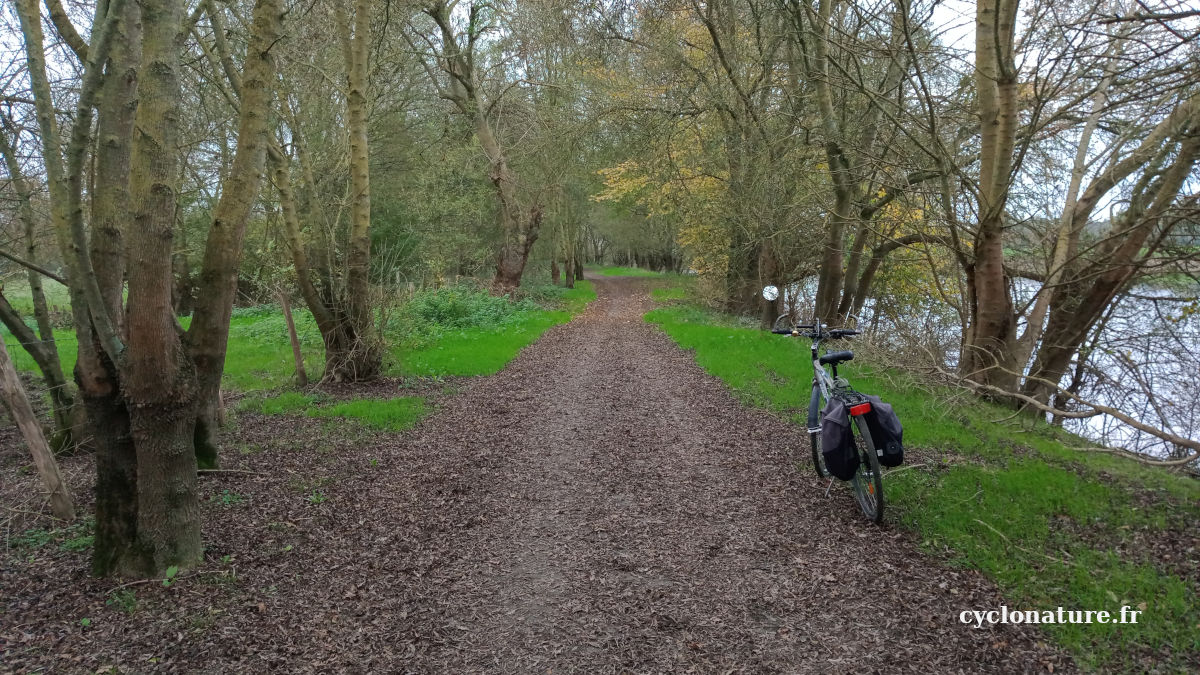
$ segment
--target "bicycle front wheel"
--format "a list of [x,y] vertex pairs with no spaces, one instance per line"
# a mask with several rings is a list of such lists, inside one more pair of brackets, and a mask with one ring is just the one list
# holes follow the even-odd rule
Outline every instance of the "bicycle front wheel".
[[877,524],[882,522],[884,510],[884,496],[882,484],[882,473],[877,453],[864,418],[860,415],[852,417],[856,450],[860,456],[859,468],[851,480],[856,499],[867,518]]
[[818,386],[814,384],[811,396],[808,415],[808,426],[812,459],[815,470],[819,478],[828,478],[830,474],[824,462],[820,436],[820,412],[823,408],[824,401],[820,394]]

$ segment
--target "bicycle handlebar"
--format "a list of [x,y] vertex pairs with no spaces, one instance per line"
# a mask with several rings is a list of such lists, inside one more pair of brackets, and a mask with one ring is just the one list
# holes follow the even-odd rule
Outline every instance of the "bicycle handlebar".
[[860,334],[860,331],[851,329],[834,329],[815,334],[811,331],[816,327],[812,325],[796,326],[793,330],[783,329],[773,329],[771,332],[778,335],[801,335],[815,339],[819,338],[822,339],[830,338],[834,339],[853,336]]

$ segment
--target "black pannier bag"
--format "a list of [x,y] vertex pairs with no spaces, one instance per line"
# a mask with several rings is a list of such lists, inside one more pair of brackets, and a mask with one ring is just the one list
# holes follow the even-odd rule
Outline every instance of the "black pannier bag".
[[842,480],[850,480],[857,471],[860,461],[859,455],[856,449],[847,408],[844,402],[834,398],[828,401],[821,413],[821,449],[825,464],[830,474]]
[[879,461],[882,466],[891,467],[899,466],[903,461],[902,426],[891,405],[883,402],[878,396],[866,395],[867,399],[871,402],[871,411],[865,414],[866,420]]

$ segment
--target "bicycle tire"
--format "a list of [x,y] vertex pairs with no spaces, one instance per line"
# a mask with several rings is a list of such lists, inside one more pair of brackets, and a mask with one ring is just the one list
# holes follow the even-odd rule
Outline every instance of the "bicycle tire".
[[856,499],[867,518],[876,524],[882,523],[884,511],[884,495],[882,483],[882,473],[877,454],[864,418],[860,416],[852,417],[856,449],[860,455],[860,466],[851,480]]
[[811,430],[819,428],[820,412],[824,407],[825,402],[820,393],[820,389],[814,384],[810,401],[808,425],[813,466],[819,478],[829,478],[830,474],[825,464],[822,451],[819,431],[815,432]]
[[793,319],[791,315],[786,313],[778,316],[774,321],[772,325],[772,330],[793,330],[795,327],[797,322]]

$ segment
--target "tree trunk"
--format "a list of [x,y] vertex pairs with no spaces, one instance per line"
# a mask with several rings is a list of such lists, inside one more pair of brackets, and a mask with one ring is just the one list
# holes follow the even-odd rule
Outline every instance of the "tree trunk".
[[491,150],[488,154],[493,160],[491,176],[500,205],[500,221],[503,238],[496,262],[496,272],[493,282],[493,293],[501,295],[519,288],[530,250],[537,239],[542,219],[542,209],[538,205],[528,208],[523,207],[515,192],[515,177],[510,171],[504,158],[486,126],[481,110],[478,116],[485,128]]
[[[760,288],[769,285],[781,286],[778,261],[774,253],[774,249],[769,239],[760,244],[760,249],[758,269],[759,273],[758,280]],[[761,327],[765,330],[770,330],[776,318],[780,313],[778,309],[783,290],[781,287],[781,295],[774,300],[767,300],[758,292],[761,308]]]
[[218,427],[219,395],[227,348],[231,314],[237,290],[238,275],[247,223],[258,193],[265,162],[271,104],[276,68],[271,51],[281,34],[282,0],[256,0],[250,38],[241,82],[237,83],[240,96],[238,140],[232,167],[222,186],[221,197],[215,209],[197,285],[196,306],[186,342],[196,370],[199,408],[195,429],[195,451],[199,468],[215,468],[218,463]]
[[274,142],[268,151],[275,178],[274,182],[279,195],[285,231],[302,296],[313,315],[323,340],[325,355],[324,379],[337,382],[363,380],[378,374],[378,362],[371,371],[372,362],[359,363],[365,351],[358,347],[359,341],[352,322],[347,319],[345,312],[334,303],[327,301],[312,279],[314,273],[326,278],[329,273],[319,269],[314,271],[310,265],[302,235],[288,159]]
[[300,343],[291,310],[290,300],[285,292],[280,291],[278,295],[285,320],[293,353],[297,384],[301,388],[309,386]]
[[367,126],[367,73],[370,38],[369,22],[370,4],[367,0],[357,0],[354,4],[353,33],[351,35],[351,23],[340,4],[337,14],[347,73],[347,112],[350,154],[351,227],[346,261],[347,265],[344,327],[342,331],[341,350],[334,362],[333,379],[348,381],[368,380],[378,376],[381,367],[382,353],[372,320],[369,278],[371,210]]
[[103,371],[93,373],[80,387],[80,397],[87,412],[95,451],[97,475],[96,490],[96,529],[93,547],[92,574],[102,577],[116,574],[135,573],[145,565],[139,560],[137,541],[139,504],[138,494],[137,453],[130,428],[130,415],[126,404],[120,393],[117,375],[105,358]]
[[[74,401],[71,390],[62,370],[44,293],[40,273],[29,269],[28,278],[38,331],[37,337],[27,327],[17,312],[0,293],[0,319],[20,342],[39,367],[51,398],[55,424],[54,447],[60,449],[72,444],[72,436]],[[9,129],[16,130],[4,115],[4,133],[0,133],[0,149],[9,172],[9,178],[18,199],[18,213],[24,230],[26,246],[26,260],[36,264],[38,257],[35,234],[36,220],[31,201],[32,192],[24,178],[8,137]]]
[[551,259],[551,271],[552,283],[557,286],[560,282],[560,270],[556,259]]
[[980,178],[978,200],[979,221],[975,238],[971,304],[973,317],[965,342],[960,369],[963,375],[981,383],[1010,390],[1014,389],[1018,378],[1013,361],[1016,335],[1016,323],[1007,275],[1004,269],[1003,237],[1006,206],[1012,179],[1013,155],[1017,124],[1017,72],[1014,60],[1015,19],[1019,0],[980,0],[977,6],[976,27],[976,46],[977,62],[976,85],[981,125]]
[[9,330],[35,362],[43,374],[43,378],[52,402],[52,410],[55,426],[55,447],[60,450],[69,444],[72,430],[74,402],[69,385],[62,372],[56,348],[52,339],[48,342],[38,338],[28,327],[0,290],[0,320]]
[[69,491],[63,480],[57,464],[7,351],[4,341],[0,339],[0,390],[31,452],[36,468],[49,495],[52,513],[58,518],[65,521],[73,520],[76,515]]
[[97,124],[96,183],[92,196],[92,225],[89,244],[90,258],[104,263],[96,265],[97,282],[107,310],[120,329],[123,318],[122,308],[125,272],[125,250],[124,231],[129,212],[130,145],[138,102],[138,74],[141,63],[141,28],[140,9],[136,1],[126,0],[126,11],[115,32],[106,76],[99,95]]
[[193,439],[195,425],[197,385],[194,368],[176,327],[172,301],[172,253],[177,195],[175,190],[178,156],[176,149],[180,99],[179,58],[175,40],[182,16],[181,0],[142,0],[143,42],[143,68],[138,87],[137,133],[133,137],[130,188],[133,217],[129,234],[128,339],[124,355],[122,389],[128,403],[131,436],[136,450],[137,498],[137,548],[125,571],[151,577],[170,566],[189,566],[200,561],[202,554],[199,505],[196,491],[197,467]]
[[[1106,309],[1127,286],[1144,263],[1143,255],[1148,239],[1154,234],[1160,241],[1170,234],[1170,227],[1163,228],[1160,222],[1172,205],[1193,169],[1200,160],[1200,137],[1185,135],[1169,167],[1161,171],[1159,166],[1152,164],[1134,187],[1127,210],[1112,224],[1111,233],[1125,232],[1125,236],[1111,236],[1105,239],[1091,264],[1072,271],[1070,277],[1062,286],[1050,313],[1042,343],[1022,389],[1023,393],[1043,402],[1048,401],[1076,353]],[[1162,149],[1164,159],[1173,147],[1170,143]]]

